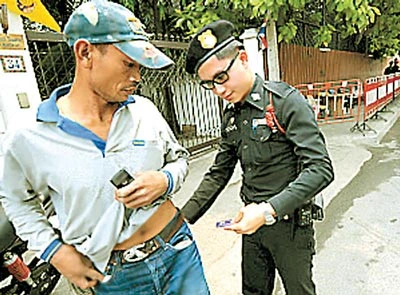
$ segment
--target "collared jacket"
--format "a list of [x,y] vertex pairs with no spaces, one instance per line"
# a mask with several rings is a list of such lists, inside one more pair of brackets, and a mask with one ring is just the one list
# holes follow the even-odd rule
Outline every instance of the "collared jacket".
[[[2,188],[4,196],[2,202],[5,212],[14,225],[17,233],[23,240],[27,240],[29,249],[35,251],[39,257],[46,260],[54,249],[55,242],[62,239],[64,243],[74,245],[76,249],[91,259],[99,270],[104,270],[112,250],[116,243],[123,241],[135,232],[155,211],[159,205],[172,195],[165,195],[156,200],[152,205],[137,209],[126,209],[124,205],[114,199],[115,189],[110,181],[113,175],[123,167],[132,175],[140,171],[158,170],[165,171],[170,177],[169,194],[173,193],[179,189],[188,171],[188,153],[178,142],[164,119],[152,102],[141,96],[130,96],[126,102],[120,104],[113,117],[107,140],[103,140],[89,130],[61,115],[56,104],[56,100],[70,91],[70,84],[56,89],[48,100],[44,101],[39,107],[37,115],[37,122],[28,127],[9,132],[3,145],[4,161]],[[49,196],[55,208],[61,233],[61,238],[55,231],[43,213],[38,195]]]
[[[273,206],[279,218],[291,214],[327,186],[334,178],[333,167],[325,143],[324,138],[317,124],[312,108],[302,94],[293,87],[283,82],[266,82],[257,75],[250,94],[245,98],[244,103],[227,105],[223,115],[220,146],[213,164],[207,173],[197,189],[182,209],[183,213],[189,222],[193,223],[207,211],[227,184],[234,171],[237,161],[240,161],[242,172],[241,198],[245,204],[267,201]],[[278,122],[282,127],[285,134],[268,126],[265,118],[266,108],[270,101],[270,93]]]

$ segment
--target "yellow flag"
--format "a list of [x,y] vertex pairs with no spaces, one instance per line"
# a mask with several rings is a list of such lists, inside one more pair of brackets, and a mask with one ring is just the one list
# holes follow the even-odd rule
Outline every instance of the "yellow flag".
[[40,0],[0,0],[0,4],[7,4],[7,8],[11,11],[19,15],[26,17],[32,21],[40,23],[55,31],[59,32],[61,31],[60,27],[53,17],[50,14],[46,8],[41,2]]

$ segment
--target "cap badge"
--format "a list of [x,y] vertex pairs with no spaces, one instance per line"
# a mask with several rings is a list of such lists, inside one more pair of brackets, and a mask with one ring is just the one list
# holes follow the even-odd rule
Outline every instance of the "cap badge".
[[208,29],[200,35],[199,34],[198,39],[203,49],[210,49],[214,48],[216,43],[217,43],[217,38],[215,37],[210,29]]

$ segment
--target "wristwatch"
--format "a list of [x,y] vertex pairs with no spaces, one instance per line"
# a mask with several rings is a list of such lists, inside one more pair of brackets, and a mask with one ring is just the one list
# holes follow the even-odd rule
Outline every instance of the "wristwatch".
[[[272,225],[276,222],[276,218],[271,214],[270,210],[266,209],[265,208],[264,215],[265,221],[265,225]],[[265,206],[268,204],[265,202],[264,202],[261,204]]]

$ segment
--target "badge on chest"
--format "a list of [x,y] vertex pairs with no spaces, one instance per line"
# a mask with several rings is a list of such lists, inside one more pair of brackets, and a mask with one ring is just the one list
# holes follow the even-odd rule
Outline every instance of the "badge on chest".
[[235,117],[230,117],[232,118],[229,118],[227,126],[225,129],[226,133],[229,133],[233,131],[238,129],[235,122]]

